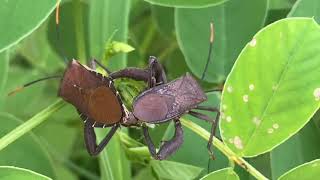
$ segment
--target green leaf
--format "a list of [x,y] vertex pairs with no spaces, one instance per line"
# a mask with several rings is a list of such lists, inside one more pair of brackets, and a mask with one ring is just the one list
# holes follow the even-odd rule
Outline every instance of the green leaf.
[[[52,160],[48,153],[42,146],[40,142],[37,138],[33,133],[29,132],[29,133],[17,140],[12,143],[5,149],[1,149],[0,154],[0,165],[11,166],[16,166],[26,168],[40,173],[53,178],[55,177],[55,173],[53,167]],[[9,114],[5,113],[0,113],[1,124],[0,135],[2,143],[4,139],[4,135],[8,134],[11,130],[17,127],[21,126],[21,121],[15,117]]]
[[107,44],[105,49],[104,56],[103,60],[108,61],[111,57],[116,55],[120,53],[127,53],[133,51],[134,49],[133,47],[125,43],[121,42],[114,41],[109,44]]
[[48,117],[61,108],[66,104],[61,100],[57,100],[56,102],[49,106],[45,109],[41,111],[37,114],[35,115],[27,121],[15,128],[13,130],[1,137],[0,142],[0,150],[1,150],[12,143],[31,130],[36,127],[44,121],[47,120]]
[[157,180],[156,176],[155,178],[152,172],[152,170],[150,166],[149,166],[139,171],[139,173],[132,179],[135,180],[147,180],[145,179],[152,180]]
[[177,180],[189,180],[194,179],[199,176],[199,175],[203,169],[198,167],[180,163],[171,161],[163,161],[153,160],[150,162],[153,170],[157,175],[160,179]]
[[[126,43],[128,35],[128,24],[129,16],[130,0],[118,0],[116,1],[91,1],[89,8],[89,42],[90,44],[89,57],[94,57],[101,60],[104,54],[104,50],[105,44],[113,33],[118,30],[112,40]],[[127,63],[126,54],[119,54],[111,59],[110,63],[108,62],[111,70],[117,70],[125,67]],[[118,13],[121,12],[121,15]]]
[[272,179],[276,179],[285,172],[297,166],[315,159],[320,157],[320,144],[319,140],[320,136],[320,133],[315,124],[314,121],[309,121],[309,123],[296,134],[289,139],[285,142],[270,152],[271,165],[272,173]]
[[211,58],[205,78],[206,81],[218,83],[224,81],[227,75],[231,69],[237,56],[245,45],[252,37],[256,31],[260,29],[264,23],[267,6],[267,0],[261,0],[257,1],[253,0],[233,0],[215,7],[199,9],[176,9],[175,14],[175,22],[177,38],[180,48],[184,55],[187,63],[193,74],[194,74],[199,78],[201,78],[208,56],[209,48],[210,26],[210,22],[213,22],[215,32],[213,50]]
[[1,180],[21,180],[19,179],[28,180],[50,180],[52,179],[45,176],[27,169],[20,168],[16,167],[8,166],[0,166],[0,176]]
[[239,180],[239,178],[237,174],[231,169],[233,168],[224,168],[226,169],[222,169],[217,171],[212,172],[209,174],[201,178],[201,180]]
[[45,19],[49,16],[54,9],[57,1],[55,0],[36,0],[31,2],[27,1],[19,0],[12,0],[8,1],[1,1],[0,6],[0,27],[2,27],[0,30],[0,52],[1,52],[15,44],[27,36],[43,23]]
[[[114,180],[126,180],[131,178],[130,165],[129,161],[125,155],[124,149],[121,144],[119,134],[116,133],[102,152],[99,157],[100,157],[100,170],[102,174],[103,179]],[[103,129],[98,129],[96,130],[98,138],[98,140],[96,141],[100,142],[107,132]]]
[[296,0],[269,0],[269,9],[286,9],[291,8]]
[[5,52],[0,53],[0,108],[1,110],[4,104],[5,93],[4,92],[4,88],[6,84],[8,78],[9,64],[9,50],[7,51],[3,51]]
[[165,7],[157,6],[153,6],[151,7],[152,11],[152,16],[155,22],[156,26],[160,32],[161,32],[164,37],[168,37],[171,38],[174,33],[174,8]]
[[[38,70],[47,74],[52,74],[56,73],[58,69],[64,68],[67,65],[63,62],[63,58],[58,55],[59,52],[55,52],[52,46],[54,47],[58,45],[57,43],[51,45],[49,39],[57,39],[57,35],[54,31],[56,30],[53,25],[49,26],[49,20],[54,25],[53,18],[48,18],[39,28],[32,33],[20,43],[18,49],[19,53],[23,56]],[[65,44],[58,48],[64,51],[70,51],[67,49],[63,49]],[[62,38],[60,41],[64,40],[65,36],[64,34],[61,34]],[[52,33],[53,34],[49,34],[49,32]]]
[[320,82],[316,79],[320,76],[320,72],[317,68],[320,64],[320,55],[317,53],[320,49],[320,30],[318,25],[313,19],[307,18],[292,18],[278,21],[268,26],[257,33],[251,41],[246,46],[238,58],[235,65],[227,79],[223,93],[221,106],[223,112],[220,125],[224,141],[234,152],[241,156],[249,157],[258,155],[269,151],[286,140],[302,128],[319,108],[319,100]]
[[[67,60],[76,59],[84,64],[90,60],[89,58],[94,58],[86,55],[89,51],[88,20],[88,9],[88,4],[82,1],[78,0],[74,0],[70,1],[63,1],[60,6],[60,12],[59,29],[56,28],[55,16],[50,16],[47,29],[47,37],[49,40],[50,45],[54,48],[55,52],[60,55]],[[58,39],[57,29],[59,33],[59,37]],[[47,51],[44,48],[43,52]]]
[[319,159],[306,163],[291,170],[280,177],[279,180],[293,180],[297,179],[310,180],[314,180],[315,178],[320,176],[320,159]]
[[289,14],[288,13],[288,17],[313,17],[319,24],[320,22],[320,10],[319,12],[320,5],[320,1],[316,0],[298,0],[294,5]]
[[212,6],[220,4],[225,2],[228,0],[186,0],[188,1],[184,0],[144,0],[154,5],[164,6],[171,7],[188,8],[199,8]]

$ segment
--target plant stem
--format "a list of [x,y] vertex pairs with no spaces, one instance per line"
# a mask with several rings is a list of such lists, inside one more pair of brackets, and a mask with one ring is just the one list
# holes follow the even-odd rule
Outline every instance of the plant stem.
[[[231,160],[232,160],[251,174],[251,175],[260,180],[266,180],[269,178],[267,178],[252,166],[246,161],[242,158],[237,155],[231,150],[222,142],[218,139],[214,137],[213,141],[213,145],[216,147]],[[181,122],[184,126],[188,128],[202,137],[207,140],[209,140],[210,133],[198,125],[190,121],[183,118],[180,118]]]
[[172,52],[178,48],[178,45],[176,41],[174,41],[174,42],[170,44],[171,45],[166,48],[166,50],[165,48],[162,52],[158,57],[159,61],[163,64],[166,59],[166,57],[172,53]]
[[149,48],[151,43],[153,39],[155,34],[155,30],[156,30],[153,24],[151,22],[151,24],[148,29],[146,33],[145,37],[141,45],[140,50],[141,54],[144,56],[148,55],[146,54],[148,49]]
[[61,100],[59,100],[57,101],[48,107],[37,114],[27,121],[20,125],[4,136],[0,139],[0,151],[13,142],[22,136],[27,133],[40,124],[45,121],[48,117],[61,108],[66,104]]
[[73,0],[74,16],[74,22],[76,39],[77,53],[79,60],[82,64],[87,64],[86,59],[86,52],[84,38],[85,37],[84,30],[84,26],[82,8],[81,1],[79,0]]

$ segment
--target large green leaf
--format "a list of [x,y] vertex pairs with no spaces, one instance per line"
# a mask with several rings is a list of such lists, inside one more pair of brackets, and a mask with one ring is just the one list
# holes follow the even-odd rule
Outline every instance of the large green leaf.
[[[107,41],[116,30],[115,36],[113,38],[114,41],[126,42],[128,37],[128,25],[130,4],[130,0],[118,0],[116,1],[91,1],[89,7],[89,42],[90,44],[89,57],[93,57],[98,59],[102,59]],[[124,68],[127,64],[126,54],[119,54],[114,57],[111,60],[108,64],[111,70],[116,70],[122,68]],[[118,13],[121,12],[121,15]]]
[[280,177],[279,180],[293,180],[298,179],[309,180],[313,180],[318,177],[320,177],[320,159],[319,159],[306,163],[291,170]]
[[49,180],[52,178],[49,178],[43,175],[37,173],[30,170],[16,167],[8,166],[0,166],[0,179],[3,180],[22,180],[20,179],[27,180]]
[[211,62],[209,63],[208,70],[204,79],[211,82],[220,82],[224,80],[231,69],[234,62],[237,56],[245,45],[252,37],[256,31],[260,29],[264,23],[267,7],[267,0],[233,0],[215,7],[196,9],[176,9],[175,16],[175,23],[178,42],[187,63],[192,72],[199,78],[201,78],[207,59],[209,47],[209,40],[210,34],[209,25],[211,21],[213,21],[215,32],[213,49]]
[[320,66],[320,54],[318,54],[320,47],[320,30],[318,25],[313,19],[307,18],[293,18],[281,20],[268,26],[255,35],[252,40],[248,43],[238,58],[235,65],[227,79],[223,93],[221,106],[223,112],[220,126],[225,143],[239,155],[248,157],[257,155],[269,151],[293,135],[306,124],[319,107],[320,93],[320,83],[318,79],[320,71],[316,68]]
[[[53,168],[52,161],[48,153],[42,146],[37,138],[33,133],[29,133],[14,142],[4,149],[0,151],[0,165],[21,167],[29,169],[53,178],[55,177],[55,173]],[[21,124],[19,120],[13,116],[5,113],[0,113],[1,125],[0,132],[0,136],[2,137],[16,127]]]
[[224,168],[226,169],[222,169],[211,173],[201,178],[201,180],[239,180],[239,178],[237,174],[231,169],[233,168]]
[[298,0],[293,7],[288,15],[288,17],[313,17],[319,24],[320,22],[320,1],[316,0]]
[[160,179],[175,180],[190,180],[194,179],[200,175],[201,171],[203,171],[203,169],[198,167],[180,163],[171,161],[164,161],[152,160],[151,162],[151,166],[154,171]]
[[144,0],[152,4],[156,5],[172,7],[187,8],[198,8],[212,6],[220,4],[228,0],[186,0],[188,1],[184,0]]
[[0,52],[6,49],[15,44],[22,39],[28,35],[38,27],[39,27],[42,22],[46,19],[55,8],[56,0],[36,0],[31,2],[23,0],[11,0],[9,1],[1,1],[0,4]]

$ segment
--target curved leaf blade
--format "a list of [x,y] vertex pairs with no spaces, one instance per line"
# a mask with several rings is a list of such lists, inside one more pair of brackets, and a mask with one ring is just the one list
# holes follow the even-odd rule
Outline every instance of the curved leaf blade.
[[[55,177],[55,174],[52,160],[47,151],[41,145],[39,140],[34,134],[29,132],[29,133],[20,138],[13,142],[7,147],[0,151],[0,165],[5,166],[16,166],[29,169],[40,173],[50,177]],[[13,129],[21,124],[21,120],[20,120],[13,116],[9,114],[5,113],[0,113],[1,124],[0,135],[1,138]]]
[[320,159],[318,159],[304,164],[293,169],[289,171],[280,177],[279,180],[292,180],[297,179],[312,180],[316,178],[314,177],[320,177]]
[[51,180],[51,178],[49,178],[43,175],[37,173],[30,170],[16,167],[8,166],[0,166],[0,176],[1,180],[13,180],[17,179],[32,180],[36,179],[37,180]]
[[162,161],[152,160],[150,163],[152,168],[159,178],[160,179],[166,179],[185,180],[189,180],[194,179],[200,175],[201,171],[203,171],[203,169],[196,166],[180,163],[172,161]]
[[278,21],[268,26],[256,34],[251,42],[248,43],[238,58],[235,65],[227,79],[223,93],[221,106],[223,113],[220,127],[223,132],[223,138],[226,144],[239,155],[249,157],[258,155],[263,153],[269,151],[293,135],[306,124],[319,107],[319,100],[320,82],[317,78],[320,76],[320,72],[318,68],[320,64],[319,44],[320,40],[320,30],[318,25],[313,19],[307,18],[291,18]]
[[8,1],[0,1],[0,27],[2,27],[0,30],[0,52],[1,52],[15,44],[27,36],[42,24],[55,8],[56,0],[36,0],[31,2],[27,1],[19,0],[12,0]]
[[200,179],[201,180],[218,180],[216,179],[223,180],[239,180],[239,176],[231,169],[233,168],[224,168],[226,169],[222,169],[217,171],[212,172],[209,174],[208,174]]
[[211,59],[205,76],[205,80],[211,82],[219,83],[225,80],[233,65],[236,58],[241,50],[254,34],[256,32],[261,28],[264,23],[267,11],[267,0],[254,1],[252,0],[233,0],[215,7],[196,9],[176,9],[175,14],[175,22],[177,38],[179,46],[185,57],[188,66],[195,75],[199,78],[201,78],[208,56],[209,48],[210,26],[210,22],[213,22],[215,33]]
[[319,12],[320,5],[320,1],[316,0],[298,0],[294,5],[290,12],[289,11],[288,17],[313,17],[319,24],[320,22],[320,10]]
[[225,2],[229,0],[186,0],[188,1],[184,0],[144,0],[150,3],[155,5],[171,7],[184,8],[199,8],[212,6],[220,4]]

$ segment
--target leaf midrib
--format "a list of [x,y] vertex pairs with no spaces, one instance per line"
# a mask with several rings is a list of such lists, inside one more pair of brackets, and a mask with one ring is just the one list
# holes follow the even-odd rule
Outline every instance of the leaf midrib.
[[245,155],[248,148],[250,151],[250,140],[254,139],[259,131],[263,125],[265,115],[271,105],[273,104],[274,98],[279,91],[280,87],[285,76],[291,63],[293,62],[295,58],[294,57],[297,51],[297,49],[299,49],[301,48],[303,43],[299,43],[301,42],[304,42],[304,37],[303,33],[304,33],[308,26],[308,24],[306,24],[304,29],[300,31],[300,32],[293,49],[289,52],[288,59],[288,60],[283,70],[277,83],[277,87],[276,90],[274,90],[270,98],[268,99],[270,99],[265,107],[263,112],[261,116],[261,125],[254,129],[252,134],[247,140],[244,144],[246,145],[243,151],[241,152]]

